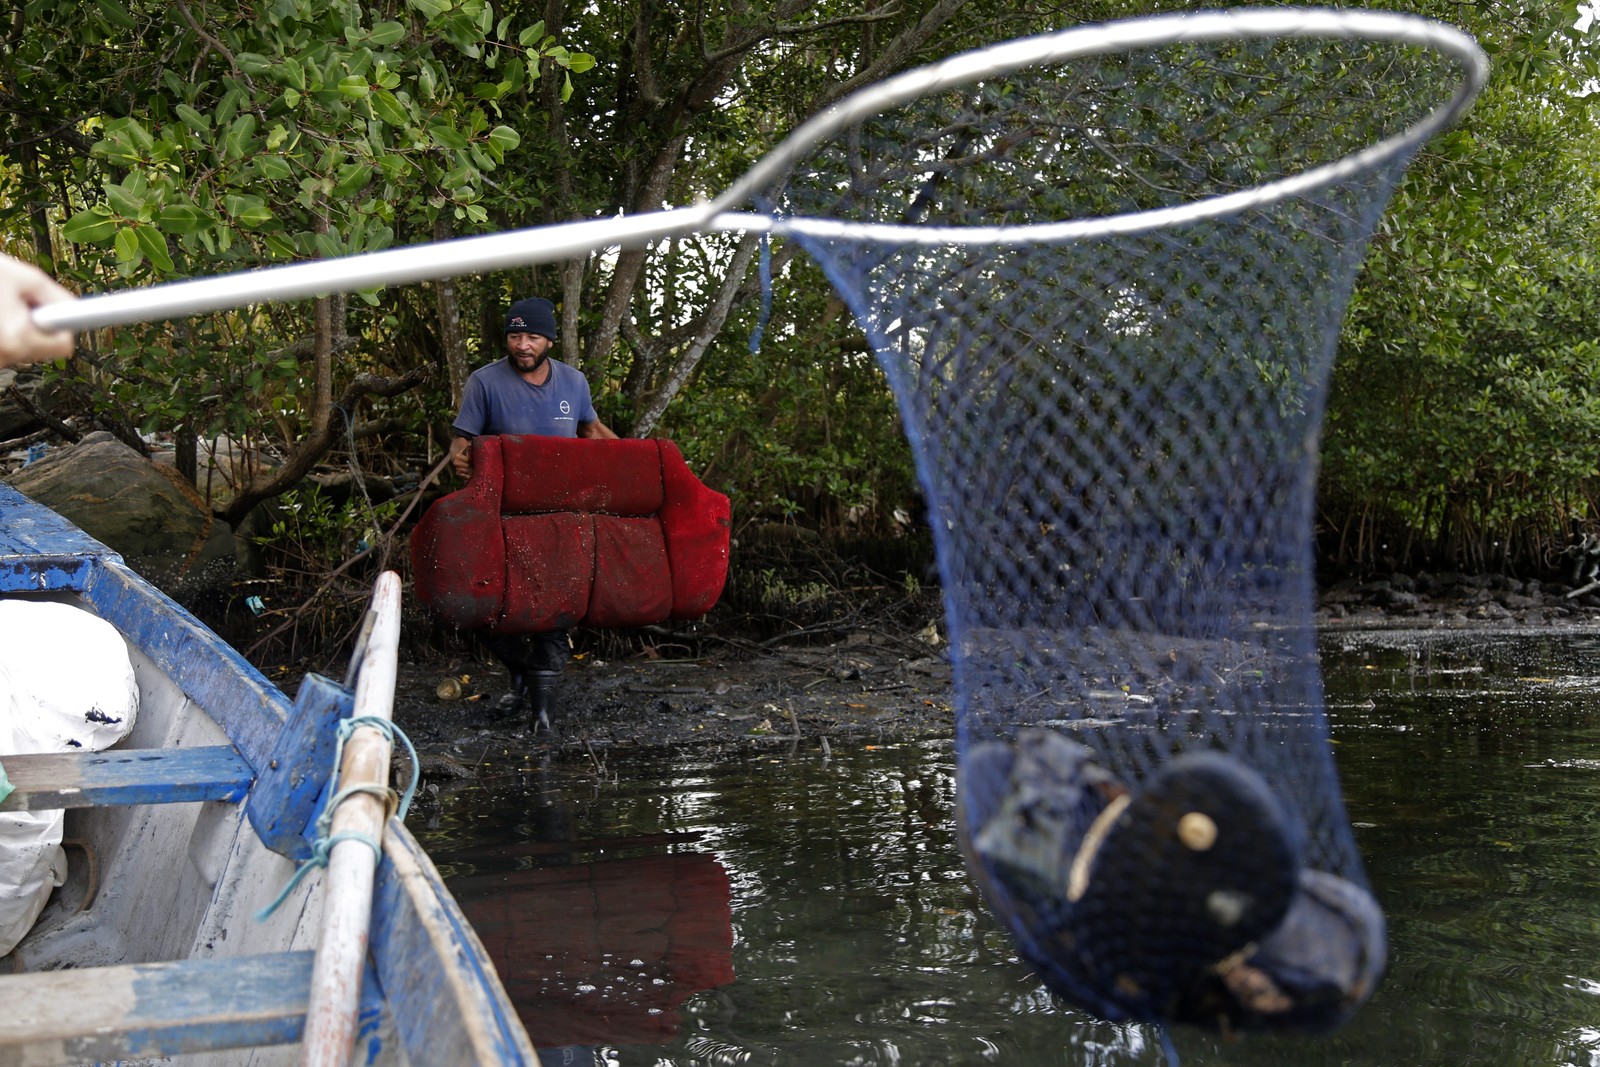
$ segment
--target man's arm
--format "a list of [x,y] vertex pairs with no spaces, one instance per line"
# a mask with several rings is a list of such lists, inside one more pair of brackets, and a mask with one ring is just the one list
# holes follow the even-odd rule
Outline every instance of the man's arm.
[[619,436],[597,418],[590,422],[578,424],[577,431],[578,437],[588,439],[616,440]]

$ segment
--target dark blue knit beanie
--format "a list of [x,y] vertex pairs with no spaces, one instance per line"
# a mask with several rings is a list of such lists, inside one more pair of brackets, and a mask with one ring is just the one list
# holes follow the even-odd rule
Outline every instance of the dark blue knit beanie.
[[557,335],[553,304],[548,300],[537,296],[518,300],[511,305],[506,316],[504,333],[522,332],[542,335],[555,342]]

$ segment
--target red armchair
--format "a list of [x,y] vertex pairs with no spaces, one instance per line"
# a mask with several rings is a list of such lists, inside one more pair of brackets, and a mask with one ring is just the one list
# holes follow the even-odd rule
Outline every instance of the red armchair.
[[474,439],[471,477],[465,487],[436,501],[411,534],[411,553],[416,593],[423,606],[447,624],[499,633],[541,632],[570,626],[625,627],[703,616],[715,604],[725,584],[730,536],[729,498],[705,487],[688,468],[673,442],[653,439],[597,440],[511,435]]

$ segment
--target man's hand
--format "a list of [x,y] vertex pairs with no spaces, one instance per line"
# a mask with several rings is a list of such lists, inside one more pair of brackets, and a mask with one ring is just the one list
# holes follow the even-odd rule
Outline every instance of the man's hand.
[[72,334],[67,331],[44,332],[34,326],[31,314],[33,309],[48,303],[72,299],[72,294],[34,266],[0,254],[0,367],[65,358],[72,354]]
[[456,474],[463,479],[469,478],[471,471],[471,439],[463,437],[455,437],[452,442],[450,450],[450,456],[452,467]]

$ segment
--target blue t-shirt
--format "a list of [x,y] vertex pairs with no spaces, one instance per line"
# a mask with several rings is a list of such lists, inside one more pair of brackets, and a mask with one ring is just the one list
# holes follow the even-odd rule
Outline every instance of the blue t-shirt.
[[543,385],[531,385],[503,358],[472,373],[464,389],[461,410],[453,424],[455,430],[469,436],[511,434],[576,437],[579,425],[596,421],[589,385],[582,373],[558,360],[548,359],[550,373]]

